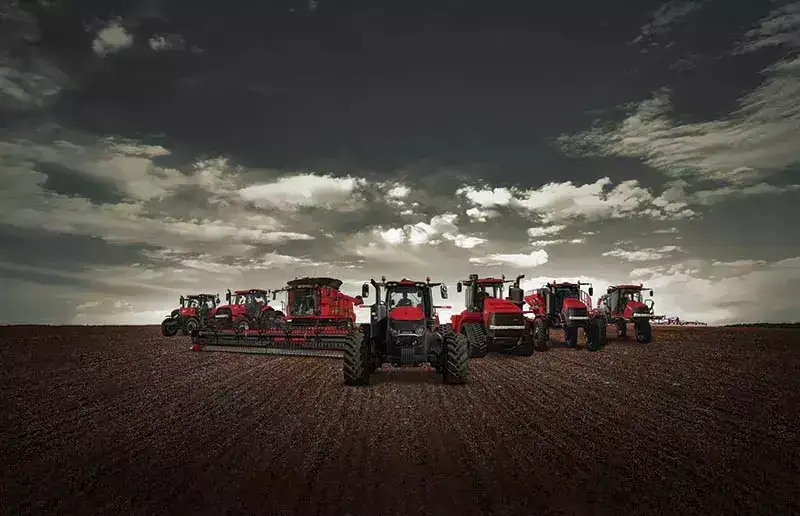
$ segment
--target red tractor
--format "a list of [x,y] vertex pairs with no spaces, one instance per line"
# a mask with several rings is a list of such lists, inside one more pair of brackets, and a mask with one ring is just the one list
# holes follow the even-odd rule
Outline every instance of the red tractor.
[[[540,288],[528,292],[524,299],[534,315],[533,326],[533,339],[537,347],[542,348],[548,342],[550,329],[563,329],[565,346],[572,348],[577,347],[579,334],[579,329],[583,330],[589,351],[598,351],[604,344],[601,331],[602,319],[592,309],[592,302],[593,288],[590,283],[579,282],[573,283],[564,282],[558,283],[553,281]],[[585,285],[589,286],[588,293],[580,289]]]
[[[504,276],[500,278],[481,278],[476,274],[470,274],[469,279],[457,283],[457,292],[465,291],[465,304],[466,308],[463,312],[451,316],[451,322],[454,332],[465,335],[470,345],[471,357],[484,357],[490,349],[521,356],[531,356],[535,349],[530,323],[523,311],[523,291],[519,285],[524,275],[520,275],[514,280],[506,280]],[[505,283],[514,283],[509,289],[509,298],[503,299]]]
[[395,366],[418,366],[426,363],[432,365],[446,384],[462,384],[467,382],[468,376],[469,345],[465,336],[456,333],[446,325],[439,325],[436,309],[441,308],[433,305],[432,287],[439,286],[442,299],[447,299],[447,287],[440,283],[431,283],[430,278],[423,282],[404,279],[397,281],[386,281],[385,276],[379,283],[373,279],[362,286],[362,298],[370,295],[370,284],[375,290],[375,301],[370,308],[371,315],[370,323],[360,325],[361,329],[346,344],[343,355],[343,376],[346,385],[366,385],[375,369],[388,362]]
[[[598,298],[597,314],[604,320],[604,330],[609,323],[615,325],[618,337],[623,338],[627,336],[628,323],[632,323],[636,340],[641,343],[650,343],[652,339],[652,328],[651,319],[662,319],[664,315],[654,315],[654,303],[652,299],[643,299],[643,291],[648,289],[641,284],[637,285],[616,285],[608,287],[606,294]],[[649,292],[649,296],[653,296],[652,288]]]
[[234,329],[245,331],[262,325],[266,322],[282,316],[282,314],[269,305],[269,290],[261,289],[251,289],[237,290],[232,293],[229,288],[226,294],[226,305],[218,306],[210,315],[212,322],[211,326],[216,330]]
[[289,281],[286,287],[271,291],[273,301],[281,291],[287,294],[286,313],[259,305],[257,317],[251,317],[253,324],[234,326],[228,328],[197,332],[193,339],[193,351],[225,351],[268,354],[340,357],[342,348],[357,330],[354,307],[364,304],[360,296],[352,297],[340,291],[342,281],[334,278],[306,277]]
[[180,330],[184,336],[203,327],[208,324],[210,314],[217,306],[220,302],[218,295],[208,294],[193,294],[191,295],[181,296],[179,300],[180,307],[172,311],[170,315],[162,321],[161,325],[162,335],[166,337],[174,337]]

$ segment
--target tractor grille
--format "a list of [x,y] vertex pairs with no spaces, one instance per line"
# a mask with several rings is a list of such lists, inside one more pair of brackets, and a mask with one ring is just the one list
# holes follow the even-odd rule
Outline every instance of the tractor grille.
[[524,317],[522,313],[495,313],[492,318],[490,324],[498,326],[513,326],[524,325],[525,321]]
[[421,326],[421,321],[391,321],[390,326],[391,329],[399,333],[414,333],[417,328]]
[[587,308],[583,307],[579,308],[568,308],[567,312],[567,316],[568,318],[579,317],[584,317],[588,316],[588,313]]

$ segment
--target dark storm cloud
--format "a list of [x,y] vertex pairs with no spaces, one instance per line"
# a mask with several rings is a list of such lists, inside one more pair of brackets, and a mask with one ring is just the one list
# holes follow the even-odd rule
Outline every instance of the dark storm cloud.
[[88,177],[77,174],[72,169],[56,163],[40,163],[34,168],[48,177],[42,185],[44,190],[68,196],[78,196],[86,198],[95,203],[114,203],[122,201],[125,197],[111,181]]

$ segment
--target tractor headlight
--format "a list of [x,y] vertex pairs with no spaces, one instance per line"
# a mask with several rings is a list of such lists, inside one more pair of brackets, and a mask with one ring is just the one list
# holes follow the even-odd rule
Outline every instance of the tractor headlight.
[[390,326],[389,329],[389,334],[393,336],[396,336],[399,332],[397,329]]
[[418,326],[420,327],[415,328],[414,332],[417,336],[421,336],[423,335],[425,331],[425,327],[423,326]]

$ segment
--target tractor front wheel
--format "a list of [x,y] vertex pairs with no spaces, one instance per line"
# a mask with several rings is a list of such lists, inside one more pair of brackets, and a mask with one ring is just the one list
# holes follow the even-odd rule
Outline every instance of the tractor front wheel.
[[564,339],[565,345],[569,348],[573,348],[577,347],[579,335],[579,326],[575,325],[564,325]]
[[447,384],[465,384],[468,380],[468,363],[470,352],[468,339],[463,335],[455,333],[451,331],[443,333],[443,381]]
[[589,323],[585,329],[587,344],[587,351],[598,351],[602,348],[601,333],[601,326],[603,322],[602,319],[594,319],[589,321]]
[[526,324],[526,328],[517,345],[511,350],[511,354],[515,356],[532,356],[536,348],[532,331],[529,324]]
[[161,329],[163,337],[174,337],[178,332],[179,326],[175,320],[171,318],[166,318],[161,324]]
[[251,325],[249,320],[245,317],[241,317],[234,320],[233,326],[236,331],[241,332],[247,331],[251,329]]
[[533,332],[532,337],[535,349],[539,351],[545,351],[548,349],[549,333],[546,321],[541,318],[537,318],[533,323]]
[[191,335],[200,329],[200,320],[195,317],[190,317],[185,321],[184,329],[187,334]]
[[637,342],[646,344],[652,342],[652,327],[649,321],[641,321],[643,322],[638,322],[634,325],[635,337]]
[[344,344],[343,353],[343,375],[345,384],[349,386],[360,386],[368,384],[370,375],[373,372],[370,366],[371,360],[369,341],[362,332],[359,331],[350,336]]

